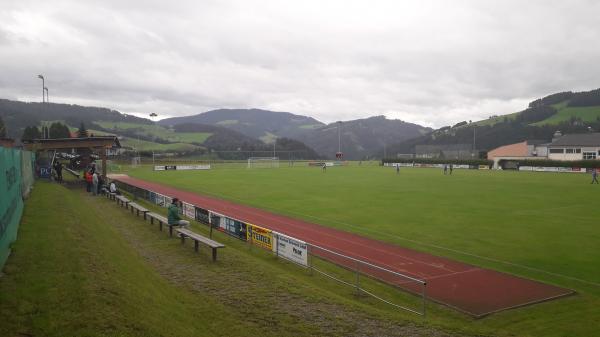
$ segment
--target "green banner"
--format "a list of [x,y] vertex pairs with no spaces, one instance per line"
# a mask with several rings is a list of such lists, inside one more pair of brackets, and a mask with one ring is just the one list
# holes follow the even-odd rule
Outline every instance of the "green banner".
[[10,244],[16,240],[18,228],[23,209],[23,192],[29,192],[33,183],[34,163],[34,155],[29,152],[16,149],[0,147],[0,269],[3,267],[10,252]]

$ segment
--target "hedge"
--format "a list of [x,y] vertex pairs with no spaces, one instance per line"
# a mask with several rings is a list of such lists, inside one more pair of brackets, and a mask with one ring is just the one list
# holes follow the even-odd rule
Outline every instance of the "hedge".
[[586,168],[600,168],[600,160],[587,160],[569,161],[547,160],[507,160],[505,161],[517,162],[519,166],[547,167],[563,167]]

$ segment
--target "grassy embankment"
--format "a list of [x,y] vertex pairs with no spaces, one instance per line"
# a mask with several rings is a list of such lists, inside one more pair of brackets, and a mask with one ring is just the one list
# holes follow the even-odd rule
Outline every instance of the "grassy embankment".
[[[340,288],[337,283],[309,274],[306,270],[277,259],[267,252],[217,232],[214,237],[228,246],[220,253],[218,262],[212,263],[207,250],[195,255],[190,244],[182,248],[178,241],[102,197],[91,197],[80,189],[74,190],[45,182],[38,182],[26,206],[17,241],[0,280],[0,336],[298,336],[363,336],[448,335],[444,331],[491,331],[475,326],[462,326],[434,319],[424,322],[407,313],[398,311],[367,298],[354,297],[352,288]],[[193,230],[206,233],[206,227],[193,223]],[[443,308],[434,308],[455,316],[459,316]]]

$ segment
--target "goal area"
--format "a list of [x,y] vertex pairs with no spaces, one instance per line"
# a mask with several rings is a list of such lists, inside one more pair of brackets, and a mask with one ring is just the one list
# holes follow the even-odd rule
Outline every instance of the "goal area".
[[248,160],[248,164],[247,168],[279,168],[279,158],[277,157],[250,157]]

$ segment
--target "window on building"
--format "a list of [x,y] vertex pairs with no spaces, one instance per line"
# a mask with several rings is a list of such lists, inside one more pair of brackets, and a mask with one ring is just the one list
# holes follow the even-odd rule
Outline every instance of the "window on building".
[[575,151],[575,153],[581,153],[581,148],[576,148]]
[[575,153],[574,150],[576,149],[571,148],[567,148],[566,151],[567,154],[571,154]]
[[591,160],[596,159],[597,153],[595,152],[583,152],[583,159],[586,160]]
[[556,154],[560,153],[560,154],[564,153],[564,149],[562,148],[552,148],[548,150],[550,151],[548,152]]

